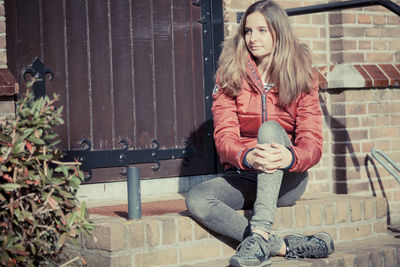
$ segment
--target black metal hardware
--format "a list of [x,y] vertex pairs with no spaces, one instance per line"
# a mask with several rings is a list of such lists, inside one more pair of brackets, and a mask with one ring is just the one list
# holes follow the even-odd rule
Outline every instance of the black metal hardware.
[[[349,0],[351,1],[335,2],[315,5],[296,8],[292,8],[286,9],[286,13],[290,16],[304,15],[309,14],[324,12],[339,10],[346,9],[356,8],[369,6],[380,5],[388,9],[399,16],[400,16],[400,6],[396,4],[389,0]],[[239,23],[244,12],[237,12],[236,17],[237,23]]]
[[[205,126],[207,134],[206,139],[207,146],[209,150],[216,151],[215,149],[213,137],[213,118],[211,110],[212,102],[212,93],[214,85],[214,75],[217,69],[217,64],[219,56],[221,52],[221,44],[224,38],[223,21],[223,13],[221,1],[205,0],[201,0],[202,18],[198,23],[202,23],[203,41],[203,64],[205,96],[205,101],[206,121]],[[207,162],[208,166],[213,166],[213,170],[216,163],[218,164],[218,160],[216,161],[210,157],[208,157]],[[215,158],[219,157],[215,152]]]
[[119,142],[125,146],[118,150],[107,150],[91,151],[91,143],[88,139],[83,139],[80,144],[86,144],[87,148],[82,150],[75,150],[65,151],[65,156],[61,159],[66,162],[72,162],[77,161],[81,163],[80,169],[88,173],[88,176],[85,177],[85,182],[90,181],[92,174],[91,169],[113,167],[127,167],[131,164],[146,163],[154,162],[156,164],[152,168],[153,172],[159,170],[160,166],[160,160],[177,159],[183,159],[188,163],[195,152],[187,143],[185,148],[167,149],[159,149],[159,144],[157,140],[153,140],[152,142],[155,146],[150,149],[134,150],[128,150],[128,143],[125,139]]
[[32,75],[31,76],[35,78],[35,82],[32,85],[33,92],[34,94],[34,98],[37,99],[46,95],[45,82],[44,77],[45,79],[46,74],[50,74],[50,80],[52,80],[54,76],[54,75],[51,70],[44,66],[44,63],[37,57],[35,57],[32,64],[22,72],[22,76],[26,82],[26,77],[24,76],[28,73]]
[[202,0],[199,0],[195,1],[197,0],[192,0],[192,4],[196,6],[201,6],[202,4]]
[[400,7],[396,4],[389,0],[352,0],[350,1],[336,2],[316,5],[297,8],[291,8],[286,10],[288,16],[292,16],[309,14],[323,12],[338,10],[345,9],[356,8],[370,6],[379,5],[383,6],[391,11],[396,14],[400,16]]

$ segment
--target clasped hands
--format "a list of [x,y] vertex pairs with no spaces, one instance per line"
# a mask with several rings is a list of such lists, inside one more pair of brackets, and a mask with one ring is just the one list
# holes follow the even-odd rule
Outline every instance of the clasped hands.
[[265,173],[272,173],[279,169],[287,167],[292,161],[292,154],[290,150],[284,146],[280,144],[272,142],[272,143],[257,144],[255,148],[249,152],[246,156],[246,160],[252,167],[254,169],[261,171]]

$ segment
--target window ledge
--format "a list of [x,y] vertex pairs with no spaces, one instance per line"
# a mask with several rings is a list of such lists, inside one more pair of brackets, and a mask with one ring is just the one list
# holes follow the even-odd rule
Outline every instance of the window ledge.
[[357,88],[373,88],[380,87],[384,88],[391,87],[400,87],[400,65],[388,64],[364,64],[362,65],[358,64],[352,65],[343,64],[339,65],[335,65],[328,67],[318,67],[314,68],[318,73],[318,77],[321,89]]

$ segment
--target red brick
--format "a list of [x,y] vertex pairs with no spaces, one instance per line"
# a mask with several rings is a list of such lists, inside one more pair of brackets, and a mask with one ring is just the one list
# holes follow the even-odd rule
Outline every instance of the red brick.
[[378,28],[368,28],[366,29],[365,30],[365,37],[379,37],[379,33],[380,33]]
[[344,32],[342,27],[337,26],[334,26],[330,27],[330,33],[329,33],[331,38],[340,38],[344,36]]
[[391,115],[390,118],[391,124],[392,126],[396,126],[400,125],[400,116],[398,115]]
[[387,28],[383,27],[382,29],[381,27],[381,37],[384,38],[393,38],[393,36],[400,36],[400,28],[396,27],[397,28]]
[[366,7],[365,6],[364,11],[379,12],[387,12],[387,9],[385,7],[381,6],[376,5],[378,6],[374,6]]
[[388,18],[388,24],[391,25],[400,25],[400,20],[399,16],[395,15],[389,15]]
[[355,40],[332,40],[330,43],[330,47],[331,51],[335,51],[350,50],[355,50],[357,47],[357,41]]
[[342,19],[343,23],[345,23],[350,24],[355,23],[356,19],[354,13],[352,12],[350,13],[342,13]]
[[333,13],[329,13],[328,17],[329,19],[329,23],[330,25],[341,24],[343,23],[343,18],[341,13],[335,13],[331,12]]
[[374,148],[375,144],[374,142],[365,142],[367,143],[363,143],[362,146],[361,152],[368,153],[370,153],[373,146]]
[[389,127],[388,128],[374,129],[370,129],[370,138],[374,138],[372,139],[379,138],[396,138],[397,136],[397,128]]
[[325,14],[315,14],[313,15],[312,16],[312,24],[315,25],[324,25],[325,23]]
[[373,49],[379,51],[383,51],[387,49],[387,43],[386,41],[378,40],[374,40],[373,43]]
[[390,115],[392,115],[394,113],[400,113],[400,105],[397,103],[392,103],[394,102],[390,103],[389,104],[389,110],[386,112]]
[[363,37],[364,35],[364,30],[362,28],[358,27],[343,27],[343,32],[345,37]]
[[344,93],[346,99],[345,102],[363,102],[376,101],[375,91],[377,90],[361,89],[363,90],[346,90]]
[[298,37],[301,38],[318,38],[318,28],[311,27],[307,27],[295,26],[294,25],[293,30]]
[[[300,5],[298,1],[292,0],[294,1],[279,1],[279,3],[284,9],[293,8],[299,7],[299,5]],[[241,0],[236,0],[239,1],[243,1]]]
[[359,49],[366,50],[370,50],[372,46],[371,43],[371,41],[367,41],[362,40],[358,41],[358,45]]
[[369,63],[389,63],[393,62],[394,58],[393,57],[393,53],[380,53],[376,52],[376,53],[371,52],[367,52],[366,55],[366,62]]
[[400,50],[400,42],[396,41],[389,40],[387,41],[389,48],[389,50],[394,51]]
[[372,20],[374,25],[378,25],[382,26],[386,24],[386,16],[384,15],[375,15],[375,13],[372,17]]
[[357,19],[358,17],[358,23],[361,24],[371,24],[371,16],[367,14],[358,14]]
[[310,24],[311,19],[310,16],[311,15],[302,15],[300,16],[296,16],[295,19],[295,23],[302,24]]
[[317,50],[318,51],[325,51],[326,49],[326,43],[325,41],[315,40],[317,41],[312,41],[312,45],[313,51]]

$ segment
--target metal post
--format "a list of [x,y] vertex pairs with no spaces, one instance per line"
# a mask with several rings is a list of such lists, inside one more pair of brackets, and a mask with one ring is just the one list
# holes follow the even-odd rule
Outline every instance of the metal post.
[[135,167],[128,167],[127,175],[128,199],[128,218],[129,220],[134,219],[140,219],[142,214],[141,213],[141,198],[140,183],[140,179],[139,168]]

